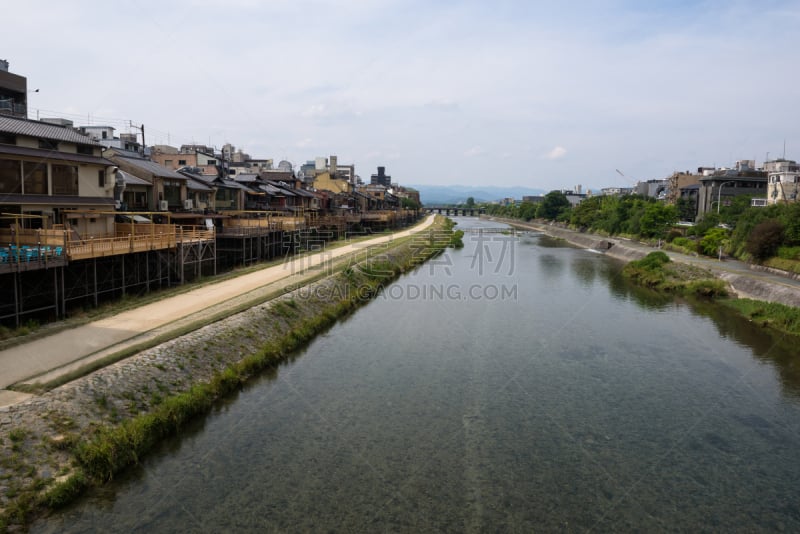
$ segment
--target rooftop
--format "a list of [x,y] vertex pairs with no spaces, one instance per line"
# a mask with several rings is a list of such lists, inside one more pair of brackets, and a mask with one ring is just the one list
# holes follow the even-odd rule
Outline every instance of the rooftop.
[[71,143],[101,146],[90,137],[83,134],[71,128],[30,120],[0,115],[0,131],[14,134],[59,141],[71,142]]

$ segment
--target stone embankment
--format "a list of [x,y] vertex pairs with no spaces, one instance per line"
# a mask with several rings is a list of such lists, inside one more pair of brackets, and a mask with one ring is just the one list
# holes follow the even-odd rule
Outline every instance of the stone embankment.
[[[384,251],[368,262],[348,267],[339,273],[227,318],[207,325],[21,403],[0,409],[0,533],[22,526],[41,509],[67,502],[94,481],[111,476],[120,466],[116,465],[99,477],[80,450],[111,432],[139,419],[145,419],[144,428],[159,428],[141,438],[151,444],[166,433],[163,428],[179,429],[180,424],[170,420],[172,412],[152,423],[150,418],[173,399],[182,395],[190,399],[198,385],[233,380],[239,386],[255,373],[279,373],[278,364],[291,356],[292,351],[331,324],[340,316],[372,297],[380,285],[438,253],[448,241],[423,235]],[[128,455],[134,462],[142,451],[115,450],[113,456]],[[107,445],[119,447],[119,442]]]
[[[671,260],[702,267],[727,283],[733,293],[739,297],[782,304],[800,308],[800,288],[795,277],[775,270],[768,270],[732,261],[722,262],[669,252]],[[627,262],[643,258],[654,249],[643,244],[623,239],[605,237],[588,233],[584,233],[550,224],[528,223],[502,219],[506,223],[518,228],[538,231],[555,238],[560,239],[579,247],[601,251],[608,256]]]

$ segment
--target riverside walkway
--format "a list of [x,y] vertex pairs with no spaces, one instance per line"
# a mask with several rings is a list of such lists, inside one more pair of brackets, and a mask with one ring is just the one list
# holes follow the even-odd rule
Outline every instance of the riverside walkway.
[[0,407],[24,400],[31,395],[8,390],[8,387],[25,381],[46,383],[96,361],[156,338],[199,320],[202,314],[211,309],[223,310],[270,295],[284,288],[297,285],[319,276],[329,262],[365,254],[369,247],[374,247],[429,229],[435,217],[431,216],[411,229],[349,244],[297,257],[283,263],[230,279],[205,285],[171,297],[108,317],[11,347],[0,351]]

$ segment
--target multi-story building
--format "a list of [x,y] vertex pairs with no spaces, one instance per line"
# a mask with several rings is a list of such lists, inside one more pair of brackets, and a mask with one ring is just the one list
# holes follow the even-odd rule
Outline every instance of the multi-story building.
[[643,196],[659,199],[664,199],[666,196],[666,192],[668,185],[666,179],[652,179],[650,180],[637,182],[635,189],[636,194]]
[[[126,173],[131,175],[150,184],[147,190],[146,207],[148,211],[184,210],[186,206],[184,202],[187,198],[187,180],[185,176],[148,159],[143,158],[138,154],[112,148],[105,151],[106,157]],[[133,204],[138,205],[126,196],[123,196],[125,202],[129,207]]]
[[706,213],[719,212],[721,205],[727,205],[733,197],[744,195],[755,196],[764,196],[767,191],[767,176],[765,172],[753,169],[753,165],[737,163],[737,168],[729,169],[720,169],[699,179],[700,186],[697,192],[697,218],[701,220]]
[[27,118],[27,78],[9,72],[9,63],[5,60],[0,60],[0,114],[20,118]]
[[681,195],[681,189],[682,189],[691,185],[699,185],[700,180],[703,176],[702,171],[698,168],[698,172],[694,174],[687,171],[684,172],[680,171],[675,172],[667,178],[667,186],[665,194],[665,200],[670,204],[676,204]]
[[372,174],[370,180],[370,185],[382,185],[386,187],[391,187],[391,176],[385,174],[385,167],[381,166],[377,166],[377,174]]
[[[116,148],[132,152],[142,152],[142,147],[137,138],[136,134],[129,133],[121,134],[118,138],[114,133],[116,128],[109,126],[92,125],[88,126],[81,126],[77,129],[91,138],[96,142],[108,148]],[[72,127],[72,121],[65,121],[69,123],[64,125]],[[41,119],[44,121],[56,120],[58,119]]]
[[800,166],[793,160],[780,159],[765,162],[764,169],[768,176],[767,196],[766,200],[767,204],[771,204],[791,202],[797,202],[800,191]]
[[213,149],[203,145],[182,145],[180,149],[167,145],[156,145],[151,148],[151,159],[158,164],[171,170],[178,170],[186,167],[194,169],[200,169],[202,174],[211,175],[216,175],[218,172],[217,168],[220,159],[214,153]]
[[16,225],[22,228],[50,228],[54,225],[71,224],[76,231],[91,234],[105,234],[113,221],[103,217],[87,218],[74,214],[75,210],[114,210],[115,167],[113,163],[101,157],[103,147],[88,137],[70,128],[8,116],[0,116],[0,211],[7,215],[0,224],[6,228]]
[[629,195],[634,193],[634,188],[628,187],[607,187],[600,190],[601,194],[605,196],[618,196]]

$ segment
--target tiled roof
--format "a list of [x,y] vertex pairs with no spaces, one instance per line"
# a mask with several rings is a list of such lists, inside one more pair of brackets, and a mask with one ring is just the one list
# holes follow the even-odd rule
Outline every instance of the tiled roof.
[[115,202],[114,198],[104,197],[92,197],[78,196],[56,195],[22,195],[11,194],[7,195],[0,195],[0,204],[37,204],[67,206],[87,206],[91,205],[105,207],[114,206]]
[[283,190],[273,186],[269,184],[263,184],[258,187],[264,191],[273,196],[283,196],[286,194]]
[[0,115],[0,132],[5,132],[17,135],[21,135],[52,140],[69,142],[81,144],[101,146],[89,137],[70,128],[41,122]]
[[210,192],[215,189],[209,185],[205,182],[191,177],[187,182],[187,189],[194,191],[203,191]]
[[51,161],[55,160],[67,162],[96,164],[106,166],[114,165],[111,161],[100,157],[73,153],[68,153],[51,150],[23,147],[12,145],[4,145],[0,144],[0,154],[16,156],[26,157],[40,161]]
[[235,181],[236,180],[225,179],[220,183],[218,182],[219,186],[223,187],[230,188],[245,190],[250,190],[250,188],[242,184]]
[[186,180],[187,177],[177,172],[162,166],[152,161],[144,159],[132,157],[128,157],[119,155],[114,155],[109,158],[116,163],[122,164],[125,163],[130,165],[141,171],[148,173],[161,178],[166,178],[182,180]]
[[260,176],[257,174],[245,173],[241,173],[233,178],[237,181],[243,183],[255,182],[260,180]]
[[119,169],[117,173],[122,179],[124,184],[129,185],[144,185],[149,186],[153,184],[145,180]]
[[292,190],[296,195],[305,197],[310,198],[316,198],[316,195],[308,191],[301,189],[292,189]]

